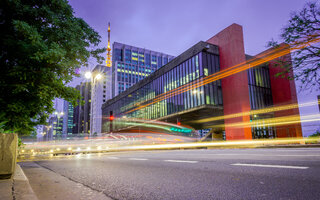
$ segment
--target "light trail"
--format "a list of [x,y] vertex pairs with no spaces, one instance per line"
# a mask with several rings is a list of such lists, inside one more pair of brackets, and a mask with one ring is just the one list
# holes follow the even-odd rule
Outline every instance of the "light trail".
[[278,126],[306,122],[320,121],[320,114],[316,114],[314,115],[307,115],[303,116],[297,115],[293,115],[281,117],[270,118],[255,120],[251,121],[253,122],[249,122],[231,123],[226,125],[224,124],[209,126],[212,128],[236,127],[236,128],[241,127],[259,127],[274,126]]
[[276,112],[285,110],[296,109],[300,107],[305,107],[309,106],[318,105],[319,102],[317,101],[311,101],[313,102],[309,102],[300,104],[292,104],[279,106],[275,106],[267,108],[257,110],[253,110],[246,112],[232,114],[221,116],[205,118],[206,119],[195,120],[191,122],[193,123],[197,123],[212,122],[214,121],[227,119],[240,117],[253,115],[262,114],[273,112]]
[[[144,150],[157,150],[180,149],[207,148],[213,147],[222,148],[233,148],[237,147],[239,148],[258,147],[274,145],[304,144],[309,143],[320,143],[320,137],[314,137],[312,138],[292,138],[270,139],[241,140],[225,141],[204,142],[182,143],[178,143],[152,144],[154,143],[144,144],[134,143],[119,145],[112,145],[108,144],[107,148],[105,145],[99,146],[88,144],[79,148],[74,147],[74,148],[66,147],[61,147],[59,151],[57,151],[54,149],[49,149],[44,147],[36,149],[31,149],[27,145],[26,149],[19,151],[19,161],[48,159],[52,159],[55,155],[59,155],[63,156],[68,155],[75,155],[77,156],[82,154],[87,155],[90,153],[98,153],[117,152],[121,151]],[[116,157],[107,157],[113,159],[119,159]]]
[[288,54],[293,51],[304,48],[320,41],[320,38],[312,38],[306,42],[293,44],[291,46],[287,45],[283,45],[276,49],[267,51],[263,53],[257,55],[252,59],[233,66],[229,68],[210,75],[196,80],[169,91],[159,95],[151,100],[147,100],[136,105],[139,106],[124,113],[127,114],[137,110],[139,110],[148,106],[159,102],[177,95],[200,87],[207,84],[221,79],[232,75],[246,70],[260,65],[266,62],[274,60],[274,59]]

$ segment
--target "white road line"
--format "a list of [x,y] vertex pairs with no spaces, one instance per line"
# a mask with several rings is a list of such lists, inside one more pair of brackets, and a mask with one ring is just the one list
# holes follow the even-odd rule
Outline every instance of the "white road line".
[[117,157],[106,157],[109,159],[120,159]]
[[260,167],[278,168],[282,168],[295,169],[307,169],[310,167],[300,166],[293,166],[277,165],[270,165],[256,164],[252,164],[238,163],[234,163],[236,164],[232,164],[230,165],[239,166],[245,166]]
[[163,160],[166,162],[171,162],[184,163],[198,163],[198,161],[192,161],[178,160]]
[[142,161],[147,160],[149,159],[143,158],[129,158],[129,160],[133,160]]
[[275,151],[290,151],[288,152],[295,151],[305,151],[303,152],[310,151],[320,151],[319,149],[297,149],[299,150],[295,149],[275,149]]
[[295,155],[289,154],[285,155],[287,154],[276,155],[258,154],[204,154],[202,155],[218,156],[266,156],[271,157],[269,156],[274,157],[288,157],[286,156],[291,157],[319,157],[320,155],[305,155],[307,154],[301,155]]

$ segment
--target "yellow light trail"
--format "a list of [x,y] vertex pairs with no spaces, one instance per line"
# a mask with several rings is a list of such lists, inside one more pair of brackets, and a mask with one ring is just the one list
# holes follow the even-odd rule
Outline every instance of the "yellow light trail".
[[[163,149],[167,150],[170,149],[193,148],[206,148],[215,147],[219,148],[242,147],[248,148],[249,147],[254,147],[274,145],[302,144],[311,143],[320,143],[320,137],[298,138],[294,138],[266,139],[244,140],[223,141],[205,142],[181,143],[150,144],[143,145],[139,144],[135,144],[119,146],[111,146],[103,148],[100,146],[95,147],[91,146],[86,146],[82,148],[84,149],[77,148],[74,153],[78,156],[82,154],[86,155],[89,153],[99,153],[114,152],[136,150],[159,150]],[[61,149],[58,154],[57,152],[43,151],[34,152],[33,150],[25,152],[20,150],[19,161],[35,160],[48,159],[52,159],[53,154],[60,155],[69,154],[74,150],[66,149]],[[156,138],[162,140],[162,138]]]
[[318,101],[311,101],[313,102],[309,102],[300,104],[293,104],[278,106],[271,107],[257,110],[253,110],[246,112],[239,113],[226,115],[223,116],[211,117],[203,119],[192,121],[192,123],[201,123],[210,122],[214,121],[227,119],[239,117],[261,114],[286,110],[295,109],[301,107],[311,106],[314,105],[318,105]]
[[287,45],[283,45],[278,48],[256,55],[254,58],[247,61],[233,66],[229,68],[210,75],[206,77],[203,77],[174,89],[159,95],[151,100],[147,100],[136,105],[139,106],[124,113],[127,114],[132,112],[143,108],[161,101],[177,95],[197,88],[207,84],[221,79],[232,75],[246,70],[257,66],[269,61],[274,60],[274,59],[288,54],[292,51],[304,48],[312,44],[320,42],[320,38],[313,38],[308,41],[303,43],[293,44],[291,46]]
[[278,126],[292,124],[300,123],[305,122],[320,121],[320,114],[317,114],[313,115],[307,115],[303,116],[297,115],[293,115],[281,117],[269,118],[264,119],[254,120],[251,122],[243,122],[227,124],[228,125],[223,124],[210,126],[212,128],[216,128],[231,127],[235,128],[242,127],[259,127],[274,126]]

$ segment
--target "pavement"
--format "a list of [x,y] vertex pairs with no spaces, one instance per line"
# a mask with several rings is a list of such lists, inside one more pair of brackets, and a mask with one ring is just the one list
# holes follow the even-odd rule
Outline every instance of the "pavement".
[[[27,176],[32,189],[39,199],[175,199],[286,199],[319,199],[320,193],[319,187],[320,183],[320,148],[274,148],[270,149],[226,149],[192,150],[147,151],[131,152],[117,152],[101,154],[91,154],[71,156],[49,160],[26,162],[19,163]],[[11,187],[4,187],[9,193]]]
[[37,196],[36,196],[31,187],[27,178],[24,173],[19,164],[17,164],[13,177],[10,179],[0,180],[0,188],[1,200],[38,200]]

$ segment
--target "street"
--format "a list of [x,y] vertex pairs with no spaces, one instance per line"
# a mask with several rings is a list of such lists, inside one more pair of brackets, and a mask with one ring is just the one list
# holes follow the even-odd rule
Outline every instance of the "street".
[[[158,151],[130,152],[123,152],[102,154],[81,155],[47,161],[21,162],[21,166],[29,180],[34,191],[40,199],[49,199],[54,184],[59,185],[57,194],[64,194],[79,190],[83,193],[75,192],[74,199],[199,199],[319,199],[320,193],[319,187],[320,183],[320,148],[289,148],[275,149],[225,149]],[[50,183],[50,179],[55,179],[59,177],[66,178],[65,182],[61,180]],[[48,181],[38,181],[44,178]],[[41,191],[41,183],[43,187]]]

